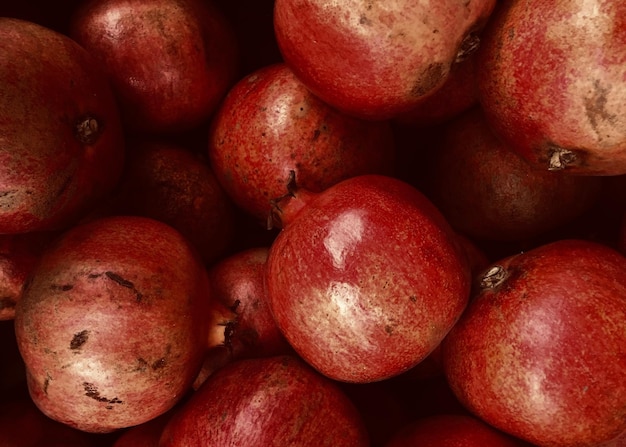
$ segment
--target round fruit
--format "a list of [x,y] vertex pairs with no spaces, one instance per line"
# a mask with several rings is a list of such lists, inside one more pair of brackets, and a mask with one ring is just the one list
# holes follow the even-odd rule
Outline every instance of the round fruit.
[[494,427],[537,445],[552,447],[595,446],[611,440],[626,429],[626,258],[618,252],[602,244],[574,239],[556,241],[504,259],[489,267],[483,275],[465,313],[443,342],[442,349],[444,371],[454,393],[470,411]]
[[454,234],[436,208],[417,189],[397,179],[378,175],[363,175],[342,181],[321,193],[311,193],[297,188],[287,199],[278,203],[283,229],[270,248],[266,271],[266,282],[270,307],[277,324],[289,342],[302,357],[322,373],[334,379],[352,382],[370,382],[395,376],[416,365],[435,349],[460,316],[469,298],[470,274],[469,263]]
[[115,186],[121,174],[123,162],[124,144],[118,109],[106,76],[97,61],[74,41],[66,36],[34,23],[10,18],[0,18],[0,40],[2,44],[0,55],[0,84],[2,88],[0,99],[0,143],[2,150],[0,157],[0,233],[20,233],[65,228],[78,220]]
[[84,431],[107,432],[148,421],[170,409],[189,388],[200,367],[207,341],[206,309],[209,303],[209,289],[207,271],[182,235],[164,223],[143,217],[109,217],[79,225],[67,231],[44,253],[34,270],[16,309],[15,326],[18,345],[26,366],[29,391],[35,403],[49,417]]

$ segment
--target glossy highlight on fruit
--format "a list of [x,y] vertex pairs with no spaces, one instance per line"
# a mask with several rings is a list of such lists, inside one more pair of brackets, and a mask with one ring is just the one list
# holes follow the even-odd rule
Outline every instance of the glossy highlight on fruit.
[[299,355],[324,374],[335,379],[350,382],[369,382],[385,379],[402,373],[422,360],[436,347],[458,319],[468,300],[470,275],[469,264],[452,231],[434,206],[415,188],[390,176],[362,175],[343,181],[319,194],[315,194],[296,189],[291,197],[280,203],[283,229],[271,246],[267,262],[266,277],[270,307],[278,326]]

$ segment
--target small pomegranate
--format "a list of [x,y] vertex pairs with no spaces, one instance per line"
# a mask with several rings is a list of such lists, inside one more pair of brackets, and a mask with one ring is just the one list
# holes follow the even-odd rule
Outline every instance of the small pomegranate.
[[238,206],[264,224],[272,209],[271,200],[284,194],[284,187],[291,170],[295,172],[300,186],[316,192],[350,176],[373,173],[392,174],[395,151],[392,129],[387,122],[371,123],[341,113],[315,97],[284,63],[264,67],[250,74],[236,84],[229,92],[213,120],[210,131],[208,153],[215,174],[226,191]]
[[266,284],[270,306],[277,325],[298,354],[322,373],[334,379],[349,382],[371,382],[395,376],[414,366],[430,354],[453,326],[464,309],[469,296],[470,278],[469,262],[454,233],[434,205],[414,187],[395,178],[377,175],[362,175],[345,180],[317,194],[296,187],[278,206],[277,213],[284,227],[271,245],[266,267]]
[[479,96],[491,126],[503,140],[538,168],[584,175],[616,175],[626,173],[626,49],[624,43],[624,18],[626,14],[626,3],[617,1],[595,0],[586,1],[544,0],[531,0],[527,2],[500,2],[483,33],[482,44],[477,55]]

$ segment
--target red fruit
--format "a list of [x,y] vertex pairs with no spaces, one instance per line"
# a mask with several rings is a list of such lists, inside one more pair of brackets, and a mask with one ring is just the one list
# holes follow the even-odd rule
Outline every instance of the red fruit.
[[128,145],[129,149],[124,173],[116,192],[113,208],[115,213],[144,216],[159,220],[173,227],[185,236],[198,252],[205,264],[210,265],[227,252],[234,237],[233,227],[235,218],[234,206],[217,180],[207,160],[178,143],[164,140],[131,140]]
[[91,0],[80,5],[71,21],[70,35],[98,59],[106,69],[121,106],[122,117],[128,131],[157,133],[176,132],[190,129],[206,121],[236,78],[238,53],[235,35],[230,25],[211,1],[191,0]]
[[497,430],[474,417],[467,415],[442,414],[416,420],[404,427],[387,443],[384,447],[411,447],[418,446],[441,447],[520,447],[525,444]]
[[29,391],[36,405],[51,418],[84,431],[107,432],[145,422],[169,410],[189,388],[199,369],[206,347],[207,334],[206,315],[210,296],[206,270],[182,235],[164,223],[148,218],[124,216],[105,218],[74,227],[49,247],[34,270],[16,309],[15,326],[18,345],[26,366]]
[[545,170],[565,170],[573,174],[613,175],[626,173],[626,61],[625,30],[626,3],[597,0],[583,2],[532,0],[528,2],[502,2],[484,32],[478,63],[480,100],[494,129],[508,144],[536,166]]
[[332,382],[311,369],[297,357],[287,356],[240,360],[229,364],[210,377],[173,416],[165,427],[159,443],[159,447],[194,446],[202,445],[242,447],[257,446],[292,446],[306,447],[341,446],[352,447],[369,446],[367,433],[359,413],[344,393]]
[[9,320],[14,319],[16,303],[21,299],[24,286],[31,271],[36,264],[41,254],[57,234],[56,232],[45,232],[43,233],[30,233],[11,235],[0,235],[0,320]]
[[445,125],[431,165],[429,195],[453,227],[458,231],[472,238],[490,241],[515,241],[528,240],[571,222],[593,206],[601,191],[603,181],[600,177],[568,175],[562,172],[551,172],[534,167],[494,134],[486,121],[481,108],[473,108]]
[[209,277],[212,297],[226,307],[232,310],[236,316],[226,343],[231,352],[233,358],[266,357],[276,355],[291,353],[291,349],[278,328],[270,311],[264,283],[265,266],[269,250],[265,247],[255,247],[235,253],[221,260],[209,269]]
[[0,99],[0,131],[2,149],[0,175],[0,233],[21,233],[65,228],[75,222],[97,204],[117,183],[122,170],[124,142],[117,107],[106,77],[93,57],[68,37],[34,23],[7,18],[0,18],[0,40],[3,44],[0,60],[0,83],[3,87]]
[[112,447],[158,447],[159,440],[164,427],[171,415],[169,412],[160,416],[138,425],[129,428],[118,437],[113,444]]
[[463,63],[453,64],[448,77],[442,86],[435,92],[422,100],[419,104],[407,111],[394,116],[394,121],[404,126],[424,127],[437,125],[447,121],[467,110],[478,102],[477,74],[476,65],[476,53],[472,53]]
[[594,446],[610,440],[626,429],[626,275],[626,258],[608,246],[581,240],[560,240],[502,260],[489,268],[484,274],[465,313],[443,342],[443,366],[450,386],[461,402],[473,413],[488,423],[510,434],[538,445],[550,447]]
[[376,175],[362,175],[341,182],[319,194],[297,189],[292,192],[292,196],[279,203],[283,229],[272,244],[267,262],[266,281],[270,306],[277,324],[289,342],[302,357],[322,373],[334,379],[351,382],[368,382],[385,379],[404,372],[421,361],[436,347],[458,319],[468,300],[470,273],[468,262],[452,231],[438,211],[418,190],[395,178]]
[[266,222],[271,210],[271,200],[283,195],[290,171],[294,171],[300,186],[316,192],[351,176],[370,173],[390,174],[394,159],[393,134],[388,123],[370,123],[346,115],[335,110],[314,96],[310,92],[285,64],[274,64],[260,69],[246,76],[231,89],[212,122],[208,153],[217,178],[237,205],[262,222]]
[[355,0],[339,2],[326,0],[276,0],[274,12],[274,25],[277,42],[285,61],[308,88],[330,105],[353,115],[373,119],[389,118],[416,106],[445,83],[453,64],[469,55],[478,45],[478,34],[494,8],[495,0],[472,0],[461,3],[457,1],[428,1],[404,0],[391,3]]

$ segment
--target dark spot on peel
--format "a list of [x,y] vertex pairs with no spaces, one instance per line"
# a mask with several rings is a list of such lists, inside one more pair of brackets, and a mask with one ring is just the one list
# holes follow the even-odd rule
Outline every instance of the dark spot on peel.
[[441,84],[445,75],[446,71],[445,65],[442,63],[431,63],[417,76],[413,87],[411,91],[411,95],[418,97],[424,96],[432,91]]
[[[85,396],[93,399],[99,402],[110,404],[122,404],[123,402],[117,397],[109,398],[102,396],[96,386],[92,383],[87,382],[83,382],[82,385],[85,392]],[[114,407],[109,408],[107,405],[106,409],[111,409]]]
[[1,298],[0,299],[0,310],[8,309],[12,309],[16,307],[16,302],[14,298],[10,297],[3,297]]
[[70,343],[70,349],[74,351],[78,350],[87,342],[89,335],[89,331],[85,330],[82,331],[75,334],[74,335]]

